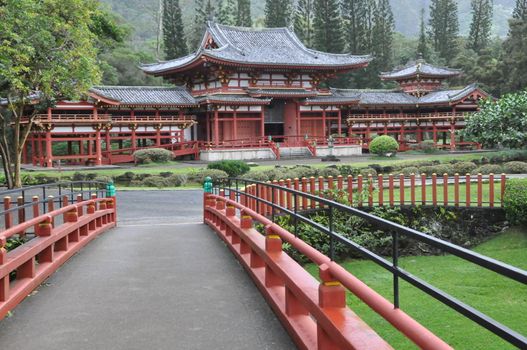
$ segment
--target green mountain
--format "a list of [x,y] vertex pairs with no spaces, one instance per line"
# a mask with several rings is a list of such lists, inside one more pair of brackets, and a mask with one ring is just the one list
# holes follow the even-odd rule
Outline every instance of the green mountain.
[[[152,44],[156,37],[156,19],[158,8],[158,0],[100,0],[108,4],[114,12],[120,15],[133,28],[133,41],[135,45],[142,46]],[[407,36],[416,36],[419,29],[419,19],[421,8],[428,10],[430,0],[390,0],[395,18],[397,31]],[[507,20],[511,15],[516,0],[494,0],[494,26],[493,30],[495,35],[505,36],[508,30]],[[471,0],[458,0],[459,7],[460,29],[462,34],[468,33],[471,17],[470,4]],[[195,0],[181,0],[180,3],[187,28],[191,28],[194,12]],[[256,25],[261,25],[264,12],[265,0],[252,0],[252,12]],[[219,0],[213,0],[216,5]]]

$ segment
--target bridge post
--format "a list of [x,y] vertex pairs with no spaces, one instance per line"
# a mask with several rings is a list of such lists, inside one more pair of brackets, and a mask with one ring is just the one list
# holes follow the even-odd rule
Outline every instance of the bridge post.
[[[12,224],[12,217],[11,212],[6,212],[4,216],[5,229],[7,230],[7,229],[11,228]],[[4,210],[4,211],[8,211],[10,209],[11,205],[11,197],[7,196],[3,198]]]
[[347,181],[348,199],[349,205],[352,206],[353,204],[353,176],[348,174]]
[[368,174],[368,204],[370,208],[373,207],[373,190],[374,186],[373,182],[373,178],[372,174]]
[[443,203],[445,207],[448,206],[449,201],[448,194],[448,189],[449,183],[448,185],[449,178],[447,173],[444,173],[443,176]]
[[404,206],[405,202],[405,176],[404,174],[400,174],[399,177],[399,183],[400,201],[400,205],[403,206]]
[[[309,180],[310,180],[310,193],[311,195],[315,195],[316,189],[315,181],[315,177],[311,176]],[[312,200],[310,200],[310,205],[311,209],[315,209],[316,205],[316,201]]]
[[[83,208],[82,206],[78,206],[77,209],[77,216],[80,217],[83,215]],[[83,202],[83,194],[78,194],[76,199],[77,203],[79,203]]]
[[423,173],[421,175],[421,189],[422,205],[426,205],[426,175],[427,174]]
[[[3,302],[7,300],[9,296],[9,275],[8,275],[1,278],[0,279],[0,302]],[[0,239],[0,266],[6,263],[7,261],[7,251],[5,247],[7,243],[7,239],[3,236],[1,236]]]
[[[47,262],[49,263],[54,261],[54,245],[52,244],[43,250],[37,255],[39,264]],[[52,230],[51,217],[47,216],[44,221],[39,224],[39,228],[37,236],[42,237],[46,237],[51,236]]]
[[[242,212],[242,217],[240,221],[240,228],[243,230],[248,230],[253,228],[253,226],[252,217],[243,213]],[[251,249],[249,245],[242,239],[238,235],[237,240],[237,243],[241,244],[240,245],[240,254],[242,255],[246,254],[251,253]]]
[[494,207],[494,175],[495,174],[491,173],[489,175],[489,205],[491,208]]
[[[328,265],[325,263],[319,266],[319,276],[322,281],[319,286],[319,305],[322,309],[327,308],[346,308],[346,291],[339,281],[338,281],[331,275]],[[327,333],[321,325],[317,323],[317,350],[327,350],[340,348]]]
[[504,198],[506,183],[506,176],[503,172],[501,175],[500,188],[500,204],[502,208],[503,206]]
[[[279,235],[275,234],[272,227],[266,227],[265,249],[268,254],[272,256],[275,256],[282,253],[282,241]],[[276,275],[268,265],[265,265],[265,286],[268,288],[278,286],[283,286],[284,282]]]
[[378,177],[378,191],[379,189],[378,196],[378,204],[380,207],[384,206],[384,183],[383,174],[379,174]]
[[[302,176],[301,183],[301,189],[303,193],[307,193],[308,192],[307,185],[307,178],[303,177]],[[307,198],[304,196],[302,196],[302,210],[306,210],[308,205]]]
[[415,197],[416,190],[415,188],[416,182],[415,180],[416,176],[413,172],[411,175],[410,173],[410,182],[411,194],[410,192],[411,200],[411,205],[414,206],[415,206],[416,202],[416,195]]

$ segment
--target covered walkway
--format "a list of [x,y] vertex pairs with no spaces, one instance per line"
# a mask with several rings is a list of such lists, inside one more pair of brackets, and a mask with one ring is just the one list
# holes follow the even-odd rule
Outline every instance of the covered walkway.
[[0,346],[2,350],[49,349],[295,349],[294,345],[249,277],[231,253],[209,228],[202,224],[202,191],[154,191],[150,192],[121,192],[118,197],[119,227],[100,236],[69,261],[28,298],[15,309],[12,316],[0,321]]

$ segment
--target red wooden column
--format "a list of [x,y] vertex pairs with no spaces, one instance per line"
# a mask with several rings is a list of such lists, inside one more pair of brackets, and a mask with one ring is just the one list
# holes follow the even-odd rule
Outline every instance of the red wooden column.
[[261,106],[260,119],[260,134],[261,138],[264,138],[265,136],[265,117],[264,106]]
[[456,109],[454,106],[453,111],[453,115],[451,119],[450,128],[450,150],[455,150],[456,146],[455,133],[456,113]]
[[54,165],[52,165],[53,160],[52,143],[51,130],[48,128],[46,128],[45,145],[46,143],[46,152],[45,165],[49,168],[50,168]]
[[338,134],[340,138],[342,134],[342,125],[341,127],[342,121],[342,115],[340,107],[338,110]]
[[325,139],[327,137],[327,133],[326,116],[326,108],[328,107],[322,106],[322,134]]
[[210,139],[211,132],[210,134],[210,112],[207,111],[206,114],[206,141],[208,142],[212,141]]
[[[159,124],[155,126],[156,134],[156,146],[160,146],[161,144],[161,129],[162,127],[160,122]],[[155,117],[158,121],[160,118],[159,110],[157,109],[156,108]]]
[[219,114],[217,106],[214,110],[214,128],[213,132],[214,134],[213,141],[215,145],[218,145],[219,143]]
[[31,141],[32,149],[31,147],[32,159],[32,163],[35,167],[37,165],[36,148],[37,147],[36,145],[35,134],[32,134],[31,137]]
[[435,146],[437,143],[437,131],[436,122],[435,120],[432,122],[433,126],[433,142]]
[[101,142],[102,144],[101,135],[101,131],[100,127],[96,127],[95,140],[95,148],[96,156],[95,165],[98,166],[102,165],[102,147]]
[[51,132],[52,124],[51,126],[52,113],[52,109],[48,108],[47,112],[48,116],[48,119],[50,124],[46,126],[45,131],[46,129],[45,140],[46,154],[45,161],[45,165],[49,168],[53,167],[52,166],[53,157],[52,148],[52,141]]
[[233,110],[233,139],[236,140],[238,139],[238,127],[237,116],[237,112],[238,106],[233,106],[231,107]]
[[[131,130],[131,147],[134,152],[136,147],[137,147],[136,132],[136,127],[134,123],[130,128]],[[132,109],[130,112],[131,120],[135,120],[135,111]]]

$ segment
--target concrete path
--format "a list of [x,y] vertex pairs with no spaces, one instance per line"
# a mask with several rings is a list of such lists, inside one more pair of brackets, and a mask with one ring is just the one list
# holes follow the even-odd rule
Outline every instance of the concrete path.
[[296,348],[248,276],[221,241],[201,221],[201,191],[156,191],[152,192],[126,192],[118,195],[119,227],[102,235],[69,261],[42,286],[15,309],[12,316],[0,322],[0,350],[51,349],[291,349]]

